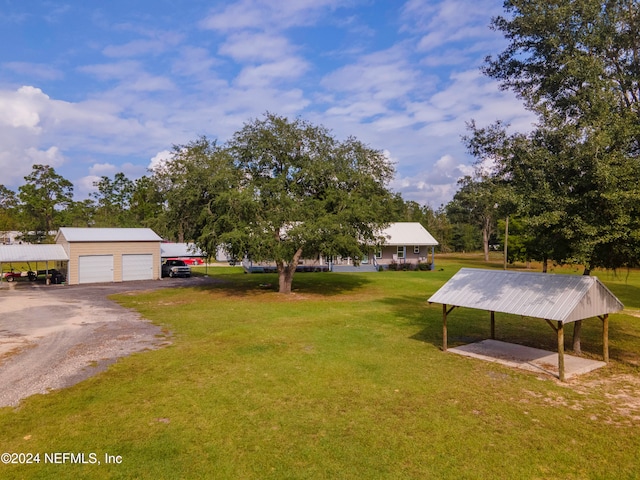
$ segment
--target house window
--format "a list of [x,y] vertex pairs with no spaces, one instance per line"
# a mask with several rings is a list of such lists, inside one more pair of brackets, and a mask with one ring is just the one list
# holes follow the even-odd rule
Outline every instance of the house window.
[[397,257],[398,259],[405,258],[405,246],[398,246],[397,249]]
[[382,251],[381,249],[376,251],[375,252],[375,258],[377,259],[381,259],[382,257]]
[[413,253],[417,255],[421,254],[420,253],[420,246],[414,246],[413,249]]

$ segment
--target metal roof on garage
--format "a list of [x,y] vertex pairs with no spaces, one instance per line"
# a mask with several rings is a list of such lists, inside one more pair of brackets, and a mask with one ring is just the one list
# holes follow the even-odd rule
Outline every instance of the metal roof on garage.
[[382,231],[382,236],[386,238],[385,245],[390,246],[405,246],[409,245],[420,246],[434,246],[438,245],[438,241],[418,222],[397,222],[391,224]]
[[149,228],[87,228],[61,227],[55,241],[61,236],[68,242],[147,242],[162,241],[162,238]]
[[57,261],[68,261],[69,257],[61,245],[53,244],[19,244],[17,245],[0,245],[0,263],[22,262]]
[[435,293],[428,299],[429,303],[439,303],[459,307],[465,307],[558,321],[567,323],[620,311],[625,308],[621,301],[596,277],[590,276],[490,270],[463,268]]

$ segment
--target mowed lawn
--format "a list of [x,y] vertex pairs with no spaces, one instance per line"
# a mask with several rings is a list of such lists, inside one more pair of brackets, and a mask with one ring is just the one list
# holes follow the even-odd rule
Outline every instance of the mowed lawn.
[[[246,275],[236,268],[208,268],[211,285],[115,296],[117,301],[165,328],[172,345],[121,359],[105,372],[68,389],[26,399],[18,409],[0,408],[0,452],[40,453],[40,464],[0,465],[0,478],[245,479],[628,479],[640,477],[640,319],[632,315],[640,306],[640,272],[596,272],[630,311],[610,317],[611,365],[563,384],[548,376],[527,373],[441,351],[441,305],[428,305],[426,299],[462,266],[488,267],[477,256],[439,257],[436,271],[357,274],[308,273],[295,275],[293,295],[278,295],[276,275]],[[496,338],[554,351],[556,335],[544,321],[497,315]],[[489,317],[487,312],[459,309],[449,316],[450,346],[489,337]],[[583,323],[583,354],[601,358],[601,321],[592,319]],[[45,463],[45,452],[85,453],[87,464]],[[117,462],[107,465],[105,454]],[[567,267],[561,273],[580,273]],[[490,267],[501,267],[498,259]]]

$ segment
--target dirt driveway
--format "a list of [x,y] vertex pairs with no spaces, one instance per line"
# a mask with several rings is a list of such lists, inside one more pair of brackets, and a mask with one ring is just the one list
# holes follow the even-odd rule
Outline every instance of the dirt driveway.
[[20,400],[34,394],[43,393],[70,386],[105,369],[119,358],[146,349],[154,349],[168,343],[168,339],[159,328],[132,311],[124,308],[106,298],[109,294],[137,290],[146,290],[200,284],[208,280],[201,277],[193,277],[189,279],[164,279],[160,281],[148,281],[76,286],[45,285],[22,282],[11,284],[3,283],[0,289],[0,407],[18,405]]

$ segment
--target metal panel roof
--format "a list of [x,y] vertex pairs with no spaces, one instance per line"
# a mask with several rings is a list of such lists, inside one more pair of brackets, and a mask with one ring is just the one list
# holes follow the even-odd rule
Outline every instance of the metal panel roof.
[[196,247],[195,244],[187,243],[161,243],[161,257],[203,257],[206,255]]
[[53,244],[18,244],[16,245],[0,245],[0,263],[48,261],[68,261],[69,259],[64,249],[61,245]]
[[382,236],[386,237],[385,245],[391,246],[406,245],[412,245],[419,246],[421,245],[434,246],[439,244],[430,233],[418,222],[398,222],[396,223],[392,223],[382,232]]
[[585,276],[475,269],[463,268],[451,278],[448,282],[429,298],[429,303],[440,303],[455,306],[507,313],[559,321],[566,323],[623,310],[624,306],[595,276]]
[[56,241],[61,236],[69,242],[135,242],[142,241],[149,242],[163,240],[154,231],[148,228],[85,228],[63,227],[59,229]]

